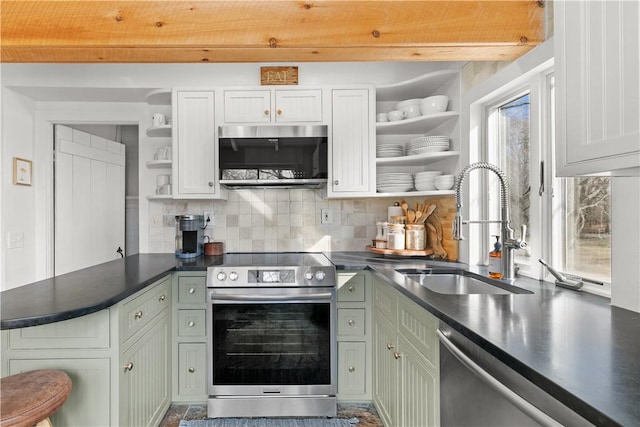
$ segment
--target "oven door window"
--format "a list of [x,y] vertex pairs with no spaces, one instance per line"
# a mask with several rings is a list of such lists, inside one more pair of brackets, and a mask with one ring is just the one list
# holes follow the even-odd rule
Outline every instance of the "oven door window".
[[214,303],[213,308],[212,324],[213,340],[213,356],[212,365],[214,385],[288,385],[331,384],[330,357],[331,353],[330,342],[330,303],[272,303],[250,304],[224,304]]

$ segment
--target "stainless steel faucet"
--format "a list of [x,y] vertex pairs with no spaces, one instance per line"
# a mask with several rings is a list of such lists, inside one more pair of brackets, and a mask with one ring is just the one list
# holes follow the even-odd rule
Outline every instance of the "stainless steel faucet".
[[[527,244],[525,240],[526,230],[526,225],[521,225],[521,239],[515,239],[515,233],[510,224],[509,195],[509,187],[505,174],[496,166],[486,162],[477,162],[467,166],[457,175],[455,187],[457,213],[452,225],[453,240],[463,240],[464,238],[461,234],[461,229],[463,224],[474,223],[501,223],[502,256],[501,260],[502,264],[502,279],[511,280],[515,278],[515,271],[513,250],[526,248]],[[463,220],[461,212],[462,204],[462,193],[461,191],[464,179],[473,169],[486,169],[493,172],[498,176],[500,183],[501,196],[500,200],[501,212],[501,220],[475,220],[473,221]]]

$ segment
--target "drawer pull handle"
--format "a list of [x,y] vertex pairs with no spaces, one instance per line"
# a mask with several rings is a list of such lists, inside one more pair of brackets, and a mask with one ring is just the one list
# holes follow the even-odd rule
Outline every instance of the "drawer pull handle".
[[351,319],[348,321],[348,323],[350,326],[354,326],[355,324],[355,320]]
[[270,114],[270,110],[269,109],[265,109],[264,111],[264,115],[267,116]]
[[394,352],[394,357],[396,360],[400,358],[402,355],[402,354],[398,352]]
[[349,286],[348,291],[352,293],[355,292],[355,288],[353,286]]
[[130,362],[128,363],[124,366],[124,370],[127,371],[131,371],[133,368],[133,364],[134,363]]
[[189,321],[188,326],[189,327],[193,327],[195,326],[195,322],[193,321]]
[[388,342],[386,346],[388,350],[390,350],[396,347],[393,344],[389,343]]
[[159,301],[165,301],[166,297],[163,293],[162,295],[159,296]]
[[354,366],[350,366],[348,369],[349,372],[353,372],[355,371],[355,367]]
[[195,372],[195,369],[193,367],[189,367],[191,368],[188,368],[188,372],[193,373]]
[[193,287],[189,289],[188,293],[190,294],[194,294],[195,292],[195,287],[194,289]]
[[279,109],[276,111],[277,115],[282,115],[282,110]]
[[135,319],[140,319],[142,317],[143,313],[142,311],[139,311],[134,314]]

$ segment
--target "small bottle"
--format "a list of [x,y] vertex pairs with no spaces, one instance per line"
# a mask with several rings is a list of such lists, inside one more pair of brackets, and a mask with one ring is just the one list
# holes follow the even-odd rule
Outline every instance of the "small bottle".
[[501,245],[499,241],[500,237],[496,235],[496,241],[494,245],[494,250],[489,253],[489,263],[488,270],[490,278],[498,279],[502,279],[502,262],[501,260],[502,256],[501,249]]

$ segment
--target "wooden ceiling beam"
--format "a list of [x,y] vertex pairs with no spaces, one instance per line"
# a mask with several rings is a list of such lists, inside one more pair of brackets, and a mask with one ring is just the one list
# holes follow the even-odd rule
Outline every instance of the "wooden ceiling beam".
[[416,61],[507,60],[516,58],[543,41],[543,1],[467,1],[412,0],[372,1],[352,0],[330,1],[190,0],[127,1],[105,0],[2,0],[1,62],[144,62],[305,62],[328,61]]

